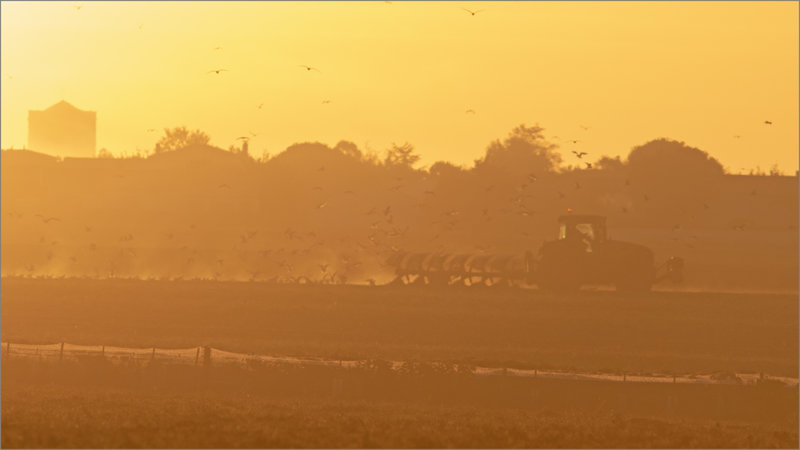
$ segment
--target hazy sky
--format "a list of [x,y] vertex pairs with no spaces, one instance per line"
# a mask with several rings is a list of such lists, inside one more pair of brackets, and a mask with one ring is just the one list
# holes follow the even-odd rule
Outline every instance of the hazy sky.
[[[581,140],[561,145],[567,163],[574,162],[568,151],[578,148],[593,155],[627,155],[632,147],[658,137],[674,138],[707,151],[736,173],[740,167],[778,167],[792,174],[798,167],[798,2],[336,2],[2,2],[2,148],[24,146],[27,139],[27,110],[46,108],[62,99],[98,115],[98,145],[118,154],[152,148],[162,128],[183,125],[207,131],[214,144],[227,149],[236,137],[254,132],[250,153],[278,153],[294,142],[319,141],[332,145],[342,138],[377,151],[405,140],[415,145],[425,165],[441,159],[467,165],[483,155],[488,142],[503,137],[518,123],[539,124],[551,138]],[[320,71],[307,71],[298,65],[311,65]],[[462,9],[483,10],[474,16]],[[224,67],[228,72],[207,73]]]

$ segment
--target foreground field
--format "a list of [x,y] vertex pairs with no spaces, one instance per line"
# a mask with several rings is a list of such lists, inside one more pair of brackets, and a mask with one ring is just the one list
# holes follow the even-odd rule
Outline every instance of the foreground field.
[[797,448],[797,388],[768,383],[754,386],[686,385],[662,385],[554,380],[496,376],[483,377],[454,373],[391,373],[375,368],[349,369],[266,365],[248,369],[173,366],[121,367],[98,360],[73,363],[47,363],[15,359],[3,361],[2,386],[2,447],[7,448],[341,448],[446,448]]
[[209,345],[230,351],[346,359],[435,360],[466,363],[485,366],[638,373],[712,373],[716,372],[765,373],[780,376],[798,377],[798,303],[796,295],[692,293],[655,293],[645,296],[626,296],[611,292],[587,292],[564,297],[546,296],[535,291],[511,289],[458,289],[436,290],[410,288],[343,286],[290,286],[259,283],[55,280],[2,279],[2,341],[25,343],[71,342],[75,344],[175,348]]

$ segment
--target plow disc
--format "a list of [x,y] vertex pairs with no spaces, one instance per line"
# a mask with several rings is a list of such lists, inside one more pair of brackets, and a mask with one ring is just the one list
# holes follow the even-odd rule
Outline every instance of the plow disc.
[[395,267],[396,278],[393,283],[406,285],[473,286],[513,286],[523,284],[530,269],[530,265],[526,258],[518,255],[451,254],[431,253],[399,253],[392,256],[389,260],[389,264]]

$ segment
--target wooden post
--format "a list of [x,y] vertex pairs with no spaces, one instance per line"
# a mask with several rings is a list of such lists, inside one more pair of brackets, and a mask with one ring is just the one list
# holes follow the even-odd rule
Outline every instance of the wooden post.
[[105,346],[103,345],[101,349],[101,358],[104,358],[104,352]]
[[9,357],[10,355],[10,342],[7,342],[6,351],[6,356]]
[[151,355],[151,362],[153,361],[155,356],[155,352],[156,348],[154,347],[153,347]]
[[204,365],[206,366],[210,366],[211,364],[211,347],[209,346],[205,346],[204,349]]
[[198,365],[200,352],[200,347],[197,347],[196,357],[195,361],[195,365]]
[[626,375],[627,374],[623,373],[623,380],[625,383],[626,379]]
[[535,378],[538,377],[538,373],[537,369],[534,369],[534,376]]
[[676,376],[673,376],[673,384],[676,384]]
[[63,341],[60,346],[60,354],[59,361],[62,361],[63,359],[64,345]]

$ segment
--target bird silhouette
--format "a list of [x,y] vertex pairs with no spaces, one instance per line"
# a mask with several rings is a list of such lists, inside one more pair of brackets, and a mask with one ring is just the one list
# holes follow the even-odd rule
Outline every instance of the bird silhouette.
[[245,141],[250,139],[249,137],[245,136],[242,136],[235,138],[235,140],[245,140]]
[[772,121],[766,120],[765,119],[764,124],[768,125],[772,125],[773,123]]
[[303,67],[304,68],[308,71],[316,71],[321,73],[322,72],[318,69],[310,66],[304,65],[299,65],[299,67]]
[[589,162],[585,162],[585,164],[587,167],[587,169],[592,169],[593,166],[592,163]]
[[36,214],[35,216],[40,218],[45,224],[49,223],[53,221],[60,221],[60,219],[56,217],[45,217],[40,214]]
[[222,50],[222,47],[220,46],[216,46],[218,47],[214,47],[213,50],[216,51]]
[[222,72],[226,72],[230,70],[224,69],[215,69],[207,72],[207,74],[209,74],[214,73],[219,75]]
[[257,106],[257,110],[258,108],[259,110],[263,108],[264,104],[265,103],[261,103]]
[[461,8],[465,11],[469,13],[473,16],[474,16],[480,12],[482,12],[485,10],[477,10],[473,11],[465,8]]
[[585,131],[588,131],[590,127],[583,125],[579,125],[579,127]]
[[572,151],[572,153],[576,155],[579,159],[583,159],[581,158],[589,153],[584,152],[580,152]]
[[322,273],[326,273],[328,268],[329,264],[319,264],[319,266],[321,270]]
[[474,114],[472,115],[476,114],[475,110],[472,109],[468,109],[464,112],[468,114]]
[[322,103],[323,104],[330,104],[331,102],[331,100],[325,99],[327,100],[323,100]]

